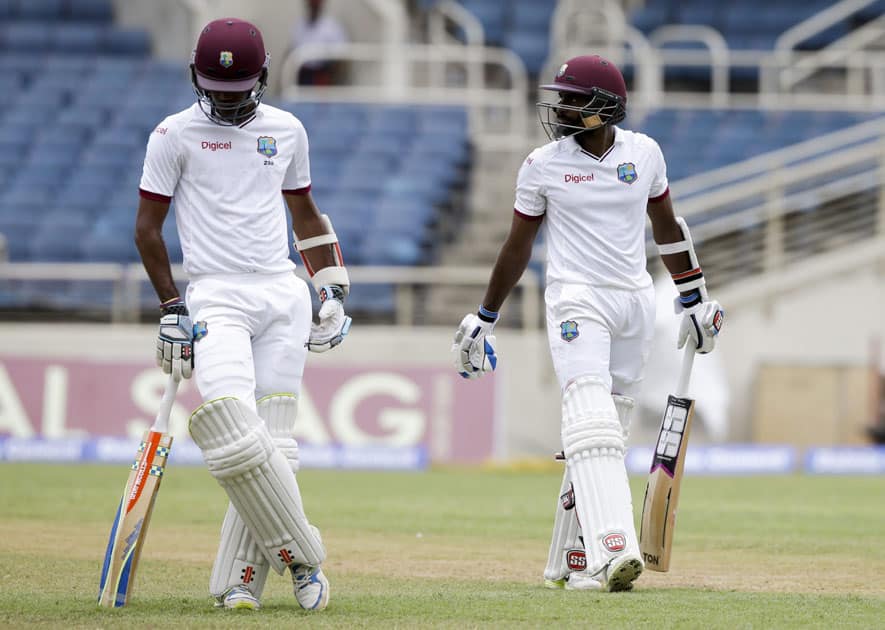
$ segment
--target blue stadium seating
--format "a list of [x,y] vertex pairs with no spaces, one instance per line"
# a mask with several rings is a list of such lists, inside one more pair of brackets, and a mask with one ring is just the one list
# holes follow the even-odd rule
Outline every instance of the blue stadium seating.
[[68,10],[70,18],[74,21],[85,21],[101,23],[110,23],[113,19],[113,8],[111,0],[75,0],[68,3]]
[[484,30],[486,43],[490,45],[503,45],[507,28],[506,24],[508,3],[500,0],[461,0],[461,4],[468,10],[475,15],[482,25]]
[[61,208],[49,212],[44,216],[37,226],[30,240],[29,258],[35,260],[54,262],[68,262],[81,260],[81,243],[89,228],[89,219],[86,215],[73,213],[67,208]]
[[[143,31],[123,31],[113,24],[112,3],[104,0],[0,2],[0,132],[0,231],[9,237],[11,260],[134,262],[139,260],[132,238],[144,149],[149,133],[165,116],[192,104],[194,98],[184,66],[150,58],[150,40]],[[274,103],[303,121],[310,137],[312,187],[319,208],[332,215],[348,264],[412,265],[433,263],[438,253],[437,228],[457,189],[463,188],[471,157],[467,112],[463,107],[308,103]],[[660,142],[667,160],[671,181],[865,120],[871,116],[836,112],[825,113],[693,110],[656,110],[643,120],[629,121],[624,126],[649,133]],[[544,63],[552,2],[536,0],[465,0],[463,4],[492,26],[488,31],[500,43],[513,46],[532,70]],[[667,0],[650,7],[636,17],[646,19],[645,30],[663,22],[684,19],[733,29],[733,37],[756,37],[748,11],[730,4]],[[388,314],[394,307],[393,285],[356,286],[349,300],[353,309]],[[67,304],[101,298],[95,285],[67,284],[58,299]],[[163,229],[173,262],[181,262],[181,250],[172,212]],[[790,16],[773,0],[773,23],[786,24]],[[44,52],[36,56],[22,52],[42,43]]]
[[27,2],[17,2],[15,17],[21,20],[49,21],[60,20],[64,17],[66,0],[28,0]]
[[[100,33],[109,33],[112,27],[93,22],[76,28],[62,21],[16,22],[13,35],[33,41],[63,32],[65,36],[53,43],[57,51],[34,57],[0,48],[0,87],[5,86],[0,123],[0,230],[12,240],[9,251],[12,261],[62,261],[137,262],[139,258],[132,237],[145,144],[152,129],[167,115],[194,103],[187,72],[178,64],[144,58],[142,50],[134,56],[106,56]],[[470,156],[465,109],[456,107],[372,106],[357,104],[275,103],[301,117],[310,134],[313,189],[319,207],[333,216],[347,261],[351,264],[410,265],[432,262],[437,244],[431,234],[439,208],[448,202],[452,189],[460,186]],[[85,300],[110,299],[92,283],[62,283],[53,289],[57,294],[43,306],[65,308]],[[357,292],[350,302],[354,310],[389,312],[393,307],[393,288],[389,284]],[[181,262],[181,250],[173,215],[163,227],[172,262]],[[27,295],[39,296],[45,285]]]
[[[477,18],[483,27],[486,45],[507,47],[514,51],[523,61],[529,74],[536,77],[541,71],[549,53],[549,32],[551,19],[556,6],[555,0],[460,0],[460,4]],[[437,0],[422,0],[417,7],[426,12],[435,4]],[[464,41],[464,33],[456,31],[455,36]]]
[[803,112],[799,111],[763,112],[757,110],[735,111],[695,110],[658,110],[636,124],[628,120],[624,127],[647,133],[659,142],[666,158],[669,178],[675,180],[715,168],[874,118],[874,114],[839,112]]
[[[665,24],[697,24],[709,26],[723,34],[730,48],[738,49],[765,50],[772,49],[778,36],[785,31],[832,4],[831,0],[810,0],[799,3],[789,0],[735,0],[717,3],[704,0],[659,0],[649,2],[635,10],[629,17],[631,24],[644,33],[648,33]],[[820,48],[848,32],[849,22],[844,21],[806,44],[808,48]]]
[[140,29],[130,29],[112,28],[105,31],[102,40],[102,52],[111,55],[124,55],[136,57],[149,55],[151,51],[151,41],[148,33]]

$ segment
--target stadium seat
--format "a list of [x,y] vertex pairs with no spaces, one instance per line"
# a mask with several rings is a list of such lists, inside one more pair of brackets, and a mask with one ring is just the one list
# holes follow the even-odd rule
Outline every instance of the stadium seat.
[[21,86],[25,86],[39,74],[46,60],[43,56],[26,54],[19,51],[26,49],[13,48],[5,41],[7,33],[3,33],[0,37],[0,69],[0,75],[7,77],[15,77],[19,82]]
[[15,17],[17,20],[32,21],[42,21],[40,22],[62,20],[65,16],[65,10],[68,3],[67,0],[28,0],[18,2],[16,8]]
[[72,0],[68,6],[68,14],[72,20],[80,22],[84,21],[100,23],[110,23],[113,19],[113,8],[111,0]]
[[44,216],[37,226],[29,247],[29,259],[33,261],[50,262],[71,262],[80,260],[82,255],[81,243],[89,228],[89,223],[86,217],[80,215],[72,214],[68,209],[58,209]]
[[35,167],[25,166],[20,168],[16,178],[0,195],[0,200],[12,204],[17,204],[23,209],[41,211],[53,201],[55,193],[63,176],[67,172],[66,168],[59,166],[52,168],[43,165]]
[[541,2],[537,0],[517,0],[512,3],[510,15],[510,29],[517,30],[548,31],[553,13],[555,9],[555,3]]
[[668,24],[674,22],[671,16],[672,10],[671,4],[663,3],[645,3],[644,5],[635,10],[630,16],[630,21],[632,25],[643,33],[647,34],[664,24]]
[[53,41],[51,50],[56,53],[71,54],[97,53],[101,51],[103,31],[103,26],[86,23],[62,23],[56,27],[52,37]]
[[40,222],[40,216],[34,212],[24,211],[16,204],[10,204],[0,199],[0,231],[5,237],[10,262],[20,262],[28,259],[30,252],[30,243]]
[[21,51],[36,50],[44,51],[50,49],[52,42],[52,28],[48,23],[30,22],[17,22],[13,21],[5,25],[3,35],[0,39],[4,51],[17,53]]
[[102,52],[109,55],[121,55],[135,57],[142,57],[151,54],[151,41],[150,36],[144,29],[128,29],[113,27],[106,30],[102,39]]
[[116,262],[120,263],[139,262],[140,258],[134,242],[134,214],[130,220],[123,219],[114,213],[101,216],[82,241],[82,259],[100,262]]
[[98,180],[93,180],[75,176],[59,189],[54,203],[59,207],[63,207],[84,217],[92,217],[104,210],[112,184],[110,181]]
[[73,76],[82,84],[84,76],[90,75],[93,71],[97,58],[89,55],[64,55],[48,54],[44,61],[40,77],[52,77],[53,80],[58,80]]
[[717,3],[711,3],[704,0],[685,0],[676,5],[675,15],[672,16],[675,22],[685,24],[693,24],[709,26],[717,30],[721,30],[722,24],[721,6]]
[[486,44],[489,45],[499,45],[503,43],[506,29],[505,20],[505,12],[508,7],[506,3],[499,0],[462,0],[461,4],[477,18],[483,26]]
[[399,265],[414,266],[423,263],[423,253],[420,247],[410,235],[400,235],[385,233],[382,238],[366,239],[360,252],[361,265]]
[[386,315],[392,313],[395,307],[395,287],[391,284],[374,284],[363,283],[352,286],[347,302],[348,312],[363,314],[371,316]]

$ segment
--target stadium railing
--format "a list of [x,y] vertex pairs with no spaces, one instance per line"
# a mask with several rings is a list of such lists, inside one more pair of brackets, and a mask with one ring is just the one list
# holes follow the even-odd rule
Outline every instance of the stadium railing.
[[[878,111],[885,107],[885,54],[873,48],[874,40],[881,35],[885,18],[880,17],[834,41],[819,51],[799,51],[796,46],[826,30],[839,21],[870,7],[875,0],[846,0],[810,17],[784,32],[772,50],[751,50],[720,47],[722,34],[709,27],[693,25],[664,25],[650,32],[648,37],[625,21],[622,8],[613,2],[583,3],[578,0],[561,0],[551,23],[551,52],[541,76],[553,75],[562,60],[592,49],[610,58],[634,76],[630,97],[633,110],[637,107],[648,109],[666,103],[668,107],[728,106],[797,108]],[[681,84],[668,85],[665,79],[669,73],[689,69],[692,75],[709,74],[710,86],[694,85],[688,90]],[[758,91],[735,92],[722,77],[759,76]],[[802,81],[825,71],[831,87],[811,90]]]
[[[776,44],[775,54],[781,61],[779,72],[770,72],[762,79],[768,83],[767,90],[783,92],[794,88],[817,72],[835,66],[843,66],[847,74],[846,80],[854,87],[853,92],[861,91],[867,72],[878,85],[873,88],[874,93],[884,93],[885,75],[881,72],[883,56],[880,52],[869,52],[868,48],[875,47],[885,31],[885,15],[880,17],[856,29],[840,39],[811,54],[797,55],[794,47],[808,37],[809,30],[803,30],[804,22],[781,36]],[[837,9],[837,5],[818,15]]]
[[[291,51],[283,61],[280,77],[295,77],[303,63],[319,59],[335,59],[347,61],[351,64],[368,63],[381,71],[367,76],[366,83],[325,86],[309,86],[288,82],[281,87],[282,99],[318,102],[337,102],[454,105],[467,106],[470,116],[471,136],[474,142],[484,147],[508,149],[523,147],[528,118],[528,81],[523,62],[511,50],[470,45],[404,44],[393,46],[385,44],[353,43],[336,45],[306,44]],[[500,87],[488,86],[485,77],[490,68],[503,73],[505,78]],[[453,65],[460,68],[457,81],[450,80]]]
[[857,263],[859,256],[885,257],[882,241],[885,237],[885,121],[884,117],[738,163],[673,183],[672,188],[680,213],[689,223],[702,251],[699,255],[713,282],[719,285],[739,285],[746,280],[753,281],[739,293],[747,298],[760,297],[808,277],[794,263],[805,262],[816,256],[827,256],[833,273]]
[[[113,323],[138,322],[143,314],[156,306],[146,290],[148,279],[142,264],[92,263],[16,263],[0,262],[0,291],[5,283],[26,282],[95,282],[111,287],[109,299],[93,306],[95,310],[107,309],[107,318]],[[419,324],[420,290],[428,286],[446,286],[481,287],[487,284],[489,269],[484,267],[454,267],[348,266],[349,274],[354,286],[369,284],[396,286],[395,309],[392,324],[405,326]],[[525,330],[538,330],[541,325],[541,282],[537,273],[528,268],[518,283],[514,296],[518,301],[518,308],[511,322],[517,322]],[[181,265],[172,265],[173,278],[183,287],[187,279]],[[306,279],[303,267],[298,266],[296,273]],[[23,317],[27,318],[27,309],[22,309]]]

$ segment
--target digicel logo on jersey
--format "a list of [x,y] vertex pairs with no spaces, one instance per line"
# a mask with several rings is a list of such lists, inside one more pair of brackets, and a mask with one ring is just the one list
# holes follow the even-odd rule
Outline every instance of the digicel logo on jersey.
[[209,150],[214,152],[220,150],[232,150],[232,141],[222,142],[201,141],[201,148],[204,150]]
[[594,181],[594,174],[589,174],[589,175],[574,173],[576,174],[564,174],[564,183],[575,183],[590,182]]

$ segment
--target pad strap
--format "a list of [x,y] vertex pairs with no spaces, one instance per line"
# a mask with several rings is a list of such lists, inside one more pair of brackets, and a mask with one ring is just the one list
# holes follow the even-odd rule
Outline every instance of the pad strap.
[[659,255],[669,255],[689,251],[690,245],[687,240],[683,240],[672,243],[658,244],[656,243]]
[[295,242],[296,248],[300,251],[323,245],[326,245],[338,243],[337,235],[333,232],[333,233],[322,234],[317,236],[301,240],[295,238]]

